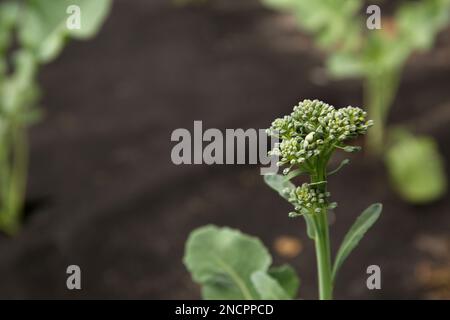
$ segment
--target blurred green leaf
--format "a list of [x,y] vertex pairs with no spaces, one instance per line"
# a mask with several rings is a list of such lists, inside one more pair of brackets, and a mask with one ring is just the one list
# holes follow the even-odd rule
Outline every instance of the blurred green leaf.
[[7,1],[0,3],[0,28],[9,28],[13,27],[16,22],[17,21],[20,8],[20,3],[16,1]]
[[383,73],[389,70],[398,69],[404,64],[411,53],[411,48],[404,43],[404,39],[395,37],[392,38],[386,35],[383,30],[372,30],[366,40],[365,45],[361,53],[364,70],[366,77],[371,77],[377,74]]
[[363,62],[359,58],[359,57],[349,53],[335,53],[330,55],[327,61],[327,67],[331,75],[337,78],[356,77],[360,77],[364,75],[364,66]]
[[202,294],[205,299],[258,299],[258,294],[253,285],[250,278],[253,273],[257,271],[267,272],[268,268],[271,263],[271,257],[269,253],[262,243],[256,238],[245,235],[238,231],[227,228],[219,228],[215,226],[205,226],[192,232],[187,242],[184,260],[185,265],[191,273],[194,280],[202,285]]
[[450,15],[450,0],[424,0],[416,3],[405,3],[399,8],[396,15],[396,19],[401,38],[407,41],[406,45],[408,45],[414,49],[429,49],[433,44],[436,34],[448,23]]
[[6,2],[0,3],[0,54],[6,49],[10,41],[11,37],[10,32],[18,18],[19,9],[18,2]]
[[382,210],[382,205],[378,203],[377,204],[373,204],[363,211],[361,215],[357,218],[355,222],[349,230],[344,238],[336,256],[333,268],[332,277],[334,281],[339,270],[343,263],[358,244],[362,238],[371,226],[376,222],[380,215]]
[[6,78],[0,85],[0,110],[2,114],[7,114],[16,118],[16,120],[25,121],[32,119],[35,113],[32,109],[38,97],[39,91],[35,81],[36,69],[36,62],[34,57],[29,51],[21,50],[14,55],[14,73]]
[[262,271],[255,271],[251,276],[251,280],[258,293],[260,298],[264,300],[286,300],[290,299],[290,298],[284,289],[280,285],[280,284],[266,273]]
[[6,51],[11,43],[12,37],[12,30],[18,18],[19,8],[19,4],[16,2],[8,1],[0,3],[0,82],[5,75],[7,67],[6,56]]
[[362,34],[360,19],[357,15],[363,2],[359,0],[323,0],[319,1],[303,0],[263,0],[263,4],[272,9],[290,12],[295,18],[299,25],[314,35],[319,46],[323,47],[331,51],[355,49],[360,43]]
[[[298,286],[298,281],[292,269],[285,267],[268,271],[272,259],[269,253],[259,239],[244,234],[237,230],[209,225],[194,230],[190,235],[186,244],[184,263],[192,275],[193,280],[202,285],[202,295],[204,299],[224,299],[228,300],[243,299],[251,300],[264,299],[289,299]],[[294,281],[290,284],[285,282]],[[280,279],[280,283],[276,280]]]
[[[111,4],[111,0],[60,0],[56,1],[52,0],[28,0],[24,9],[19,32],[19,37],[23,45],[27,48],[33,51],[39,61],[44,63],[52,60],[59,54],[67,38],[84,39],[90,38],[96,34],[106,17],[110,9]],[[68,7],[76,4],[80,9],[80,17],[81,22],[80,29],[69,29],[67,26],[67,20],[71,14],[67,12]]]
[[278,283],[284,290],[288,296],[292,299],[296,298],[300,284],[300,281],[294,269],[289,265],[282,265],[282,266],[270,268],[268,273],[271,278],[275,279]]
[[416,204],[427,203],[440,198],[446,193],[447,188],[446,175],[443,162],[435,142],[431,137],[425,136],[415,136],[403,129],[397,129],[391,133],[392,142],[387,151],[386,158],[386,163],[391,179],[396,190],[405,200]]

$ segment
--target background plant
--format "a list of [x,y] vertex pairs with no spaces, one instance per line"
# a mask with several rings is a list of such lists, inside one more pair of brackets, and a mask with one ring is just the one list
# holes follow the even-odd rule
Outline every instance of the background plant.
[[[363,212],[350,229],[343,241],[332,265],[328,217],[329,211],[335,208],[337,204],[329,201],[330,194],[327,189],[328,177],[341,169],[349,160],[344,160],[338,168],[328,172],[328,163],[336,150],[351,152],[359,151],[359,147],[347,145],[348,141],[366,133],[374,122],[366,120],[366,113],[358,108],[349,107],[338,109],[317,100],[305,100],[295,107],[290,115],[275,120],[267,133],[280,139],[280,143],[276,144],[270,153],[280,157],[278,165],[285,167],[282,175],[265,175],[265,182],[293,205],[294,210],[288,215],[293,218],[301,216],[305,218],[308,236],[314,241],[317,259],[318,283],[320,299],[332,299],[334,283],[339,270],[345,260],[366,232],[377,221],[382,209],[381,203],[372,205]],[[184,261],[194,280],[202,285],[203,297],[207,299],[285,299],[295,297],[291,294],[287,294],[286,285],[269,271],[270,257],[267,252],[257,240],[244,236],[238,232],[214,227],[205,227],[193,232],[188,239]],[[297,187],[291,180],[300,175],[306,175],[310,180]],[[288,280],[292,287],[297,286],[295,274],[291,270],[289,275],[282,278]]]
[[[424,141],[431,141],[431,137],[416,137],[412,134],[408,134],[408,140],[402,140],[406,135],[391,136],[386,134],[386,120],[398,89],[402,71],[409,56],[415,51],[422,51],[430,49],[438,32],[448,24],[450,13],[450,0],[423,0],[415,2],[405,2],[400,5],[392,17],[383,19],[381,30],[367,30],[365,18],[359,13],[366,9],[362,0],[328,0],[320,1],[298,0],[261,0],[264,4],[271,8],[288,12],[293,15],[299,26],[312,34],[318,46],[328,52],[327,68],[332,76],[336,78],[358,77],[364,80],[364,104],[368,110],[370,117],[378,124],[368,136],[368,148],[374,154],[380,156],[385,153],[390,154],[397,154],[409,147],[411,152],[401,152],[405,157],[400,161],[395,157],[390,156],[384,157],[394,186],[404,199],[414,203],[425,203],[441,197],[446,191],[446,183],[443,163],[435,143],[424,146]],[[434,162],[427,172],[433,177],[437,176],[442,178],[422,180],[423,167],[429,167],[429,162]],[[408,168],[408,182],[400,178]],[[419,157],[413,157],[419,153]]]
[[[0,3],[0,229],[8,233],[13,233],[18,229],[25,199],[28,161],[28,145],[27,128],[40,117],[37,105],[39,98],[39,88],[36,78],[40,66],[51,61],[56,58],[69,38],[80,39],[88,39],[96,34],[110,9],[111,1],[107,0],[35,0],[17,1],[12,0]],[[70,30],[65,26],[68,17],[67,8],[71,5],[78,5],[81,10],[81,28]]]

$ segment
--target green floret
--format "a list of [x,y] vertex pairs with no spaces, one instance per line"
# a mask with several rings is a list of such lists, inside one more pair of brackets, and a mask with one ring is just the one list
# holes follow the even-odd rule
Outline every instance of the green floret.
[[292,189],[289,195],[289,202],[294,205],[296,212],[300,212],[305,209],[309,213],[316,213],[320,212],[322,207],[325,207],[326,203],[326,198],[331,195],[327,192],[322,192],[317,188],[306,183],[305,182],[302,186]]
[[311,171],[314,166],[314,162],[321,158],[327,161],[336,148],[345,148],[344,142],[357,136],[365,134],[373,122],[366,120],[366,112],[358,108],[349,106],[341,109],[336,109],[332,106],[318,100],[305,100],[294,107],[293,111],[290,115],[276,119],[268,130],[268,134],[279,138],[281,142],[275,145],[273,150],[269,154],[281,157],[278,166],[287,165],[291,167],[284,170],[285,175],[295,164],[307,171]]

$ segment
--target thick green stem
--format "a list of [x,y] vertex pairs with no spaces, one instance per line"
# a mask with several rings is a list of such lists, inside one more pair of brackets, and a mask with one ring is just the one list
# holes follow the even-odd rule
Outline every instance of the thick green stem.
[[318,278],[319,290],[319,296],[321,300],[331,300],[333,296],[333,288],[331,270],[330,243],[329,238],[328,224],[327,213],[325,209],[315,218],[316,226],[316,230],[315,245],[317,261]]
[[[331,262],[331,251],[329,235],[328,216],[327,208],[323,208],[319,214],[314,215],[315,233],[315,244],[317,263],[319,294],[320,300],[331,300],[333,296],[332,269]],[[326,178],[325,168],[312,177],[310,182],[314,183],[324,181]],[[326,192],[326,184],[321,184],[319,188],[321,192]]]

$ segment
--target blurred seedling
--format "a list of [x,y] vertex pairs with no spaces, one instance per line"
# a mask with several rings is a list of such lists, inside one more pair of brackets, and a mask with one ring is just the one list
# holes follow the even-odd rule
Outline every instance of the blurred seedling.
[[[28,165],[28,127],[39,119],[40,111],[38,107],[40,92],[36,78],[40,67],[56,58],[69,38],[80,39],[88,39],[96,34],[109,12],[111,0],[23,0],[8,0],[0,3],[0,229],[9,234],[15,233],[19,228],[25,199]],[[81,28],[70,30],[65,26],[68,16],[67,7],[77,5],[80,9]]]

